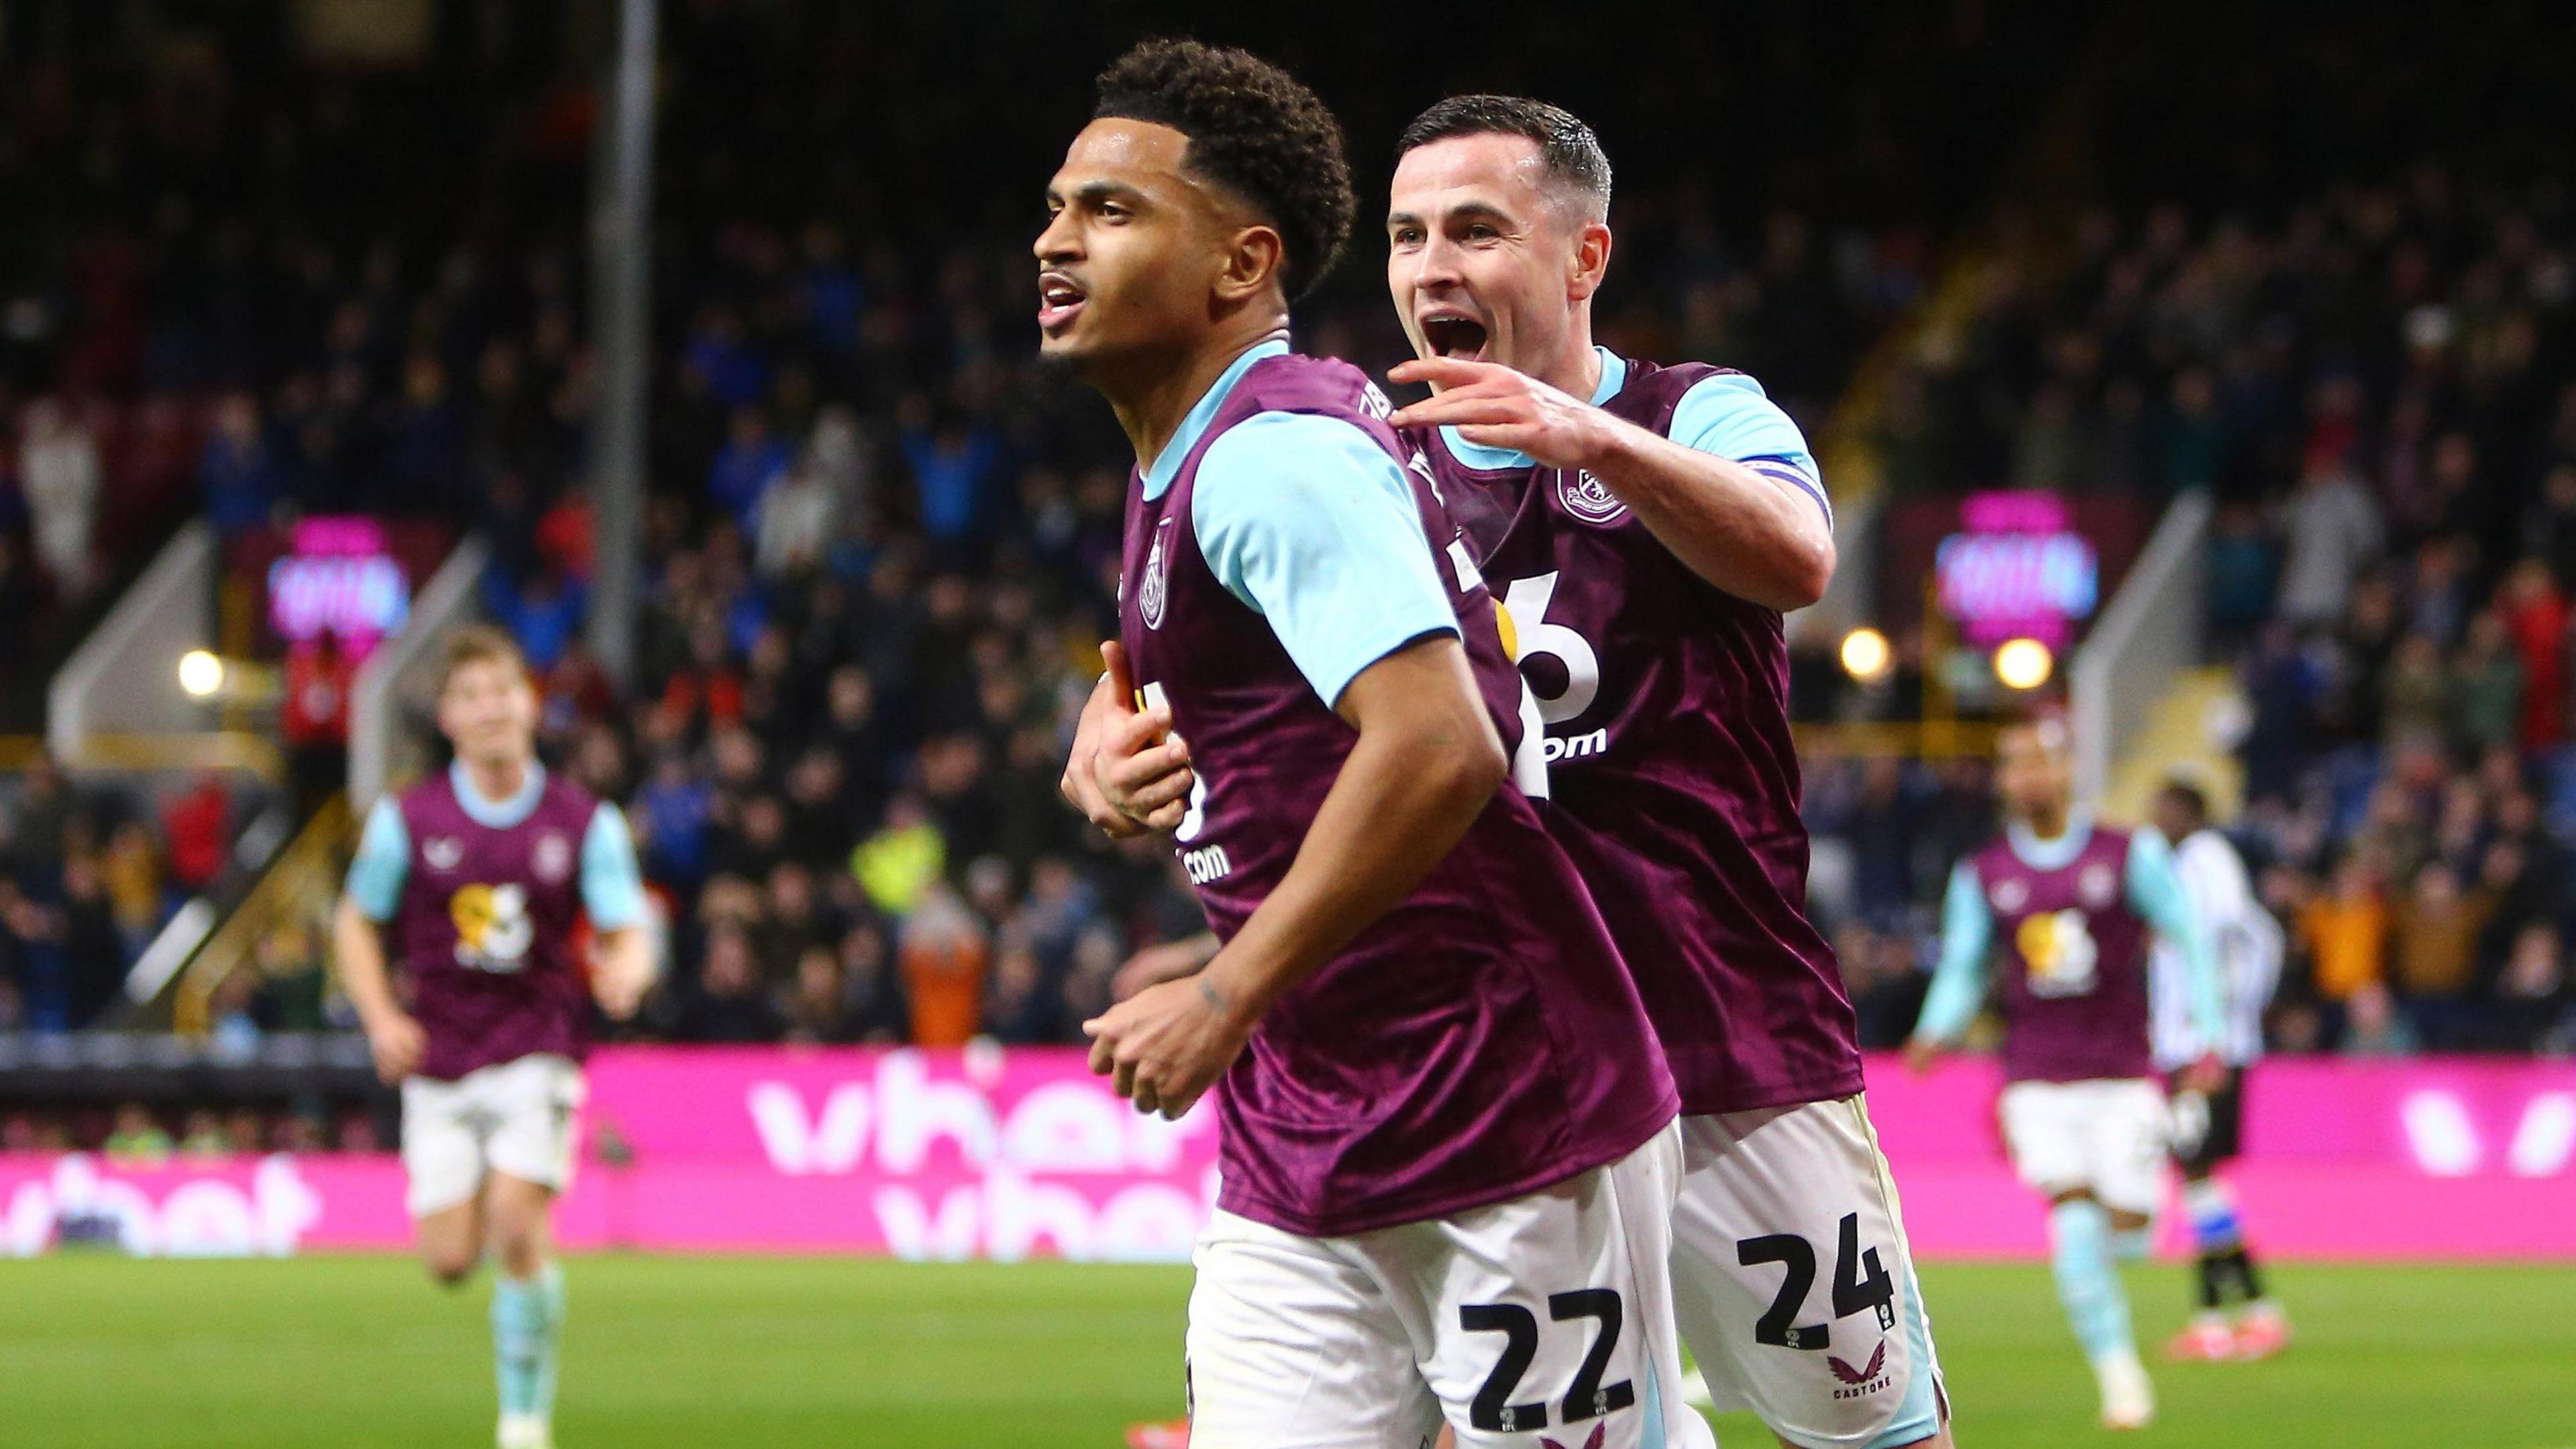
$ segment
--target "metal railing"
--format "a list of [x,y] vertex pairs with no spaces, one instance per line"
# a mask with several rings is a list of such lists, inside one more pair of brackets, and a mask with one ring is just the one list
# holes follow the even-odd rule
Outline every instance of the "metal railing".
[[351,685],[348,800],[352,818],[359,818],[418,762],[404,756],[421,734],[414,726],[427,719],[438,662],[437,640],[452,626],[471,620],[479,611],[479,585],[491,551],[479,534],[462,540],[415,599],[404,629],[377,649],[357,670]]
[[2213,503],[2205,491],[2184,492],[2169,507],[2096,627],[2077,653],[2068,678],[2078,799],[2097,800],[2108,782],[2112,766],[2179,672],[2197,663],[2203,636],[2205,544]]
[[334,795],[278,855],[240,903],[187,962],[171,1002],[171,1028],[184,1035],[202,1034],[210,1024],[212,999],[218,987],[237,970],[255,969],[260,941],[301,913],[322,930],[351,841],[352,817],[346,796]]
[[75,651],[49,684],[46,740],[55,757],[69,766],[86,762],[91,745],[102,737],[177,737],[209,734],[206,707],[180,689],[177,665],[190,650],[213,647],[214,583],[220,552],[214,530],[202,518],[185,525]]

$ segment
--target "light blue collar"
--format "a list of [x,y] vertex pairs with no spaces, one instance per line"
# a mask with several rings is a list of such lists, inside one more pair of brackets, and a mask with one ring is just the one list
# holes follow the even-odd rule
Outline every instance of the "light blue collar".
[[461,761],[452,761],[449,773],[452,788],[461,808],[475,823],[490,829],[509,829],[522,823],[534,813],[546,782],[546,772],[540,761],[530,760],[522,787],[511,798],[497,802],[482,797]]
[[2056,838],[2042,839],[2031,832],[2026,824],[2018,820],[2008,823],[2006,833],[2010,847],[2016,857],[2032,869],[2049,870],[2061,868],[2072,862],[2086,847],[2093,829],[2093,822],[2089,811],[2079,809],[2070,812],[2065,832]]
[[1170,487],[1180,468],[1244,374],[1256,363],[1266,358],[1285,355],[1290,351],[1287,340],[1275,337],[1253,345],[1232,362],[1188,412],[1172,438],[1144,473],[1143,496],[1148,502],[1158,498]]
[[[1515,450],[1483,446],[1465,441],[1454,426],[1444,426],[1438,431],[1454,458],[1466,467],[1487,471],[1534,467],[1535,460]],[[1596,345],[1594,349],[1600,361],[1600,380],[1590,401],[1595,406],[1602,406],[1624,388],[1628,370],[1628,362],[1605,347]]]

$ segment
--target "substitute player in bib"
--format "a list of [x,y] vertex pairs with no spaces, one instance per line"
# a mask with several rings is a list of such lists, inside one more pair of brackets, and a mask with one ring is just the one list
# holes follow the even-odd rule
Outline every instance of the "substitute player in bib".
[[[2145,1254],[2151,1217],[2162,1198],[2166,1109],[2149,1046],[2147,955],[2150,931],[2161,933],[2182,951],[2197,1042],[2217,1040],[2217,982],[2210,952],[2161,837],[2098,826],[2072,803],[2072,765],[2065,726],[2053,719],[2009,727],[2000,738],[1998,784],[2009,823],[2004,835],[1959,862],[1946,889],[1939,963],[1907,1055],[1923,1071],[1966,1030],[1986,995],[1988,950],[2001,941],[2004,1087],[2000,1107],[2006,1143],[2022,1180],[2049,1197],[2053,1271],[2064,1308],[2098,1379],[2105,1427],[2140,1429],[2153,1419],[2153,1388],[2137,1354],[2117,1262]],[[2202,1058],[2191,1077],[2204,1085],[2214,1076],[2214,1058]]]
[[1834,567],[1830,509],[1804,438],[1750,376],[1703,365],[1659,366],[1593,345],[1590,304],[1611,259],[1609,163],[1588,126],[1559,108],[1524,98],[1467,95],[1433,105],[1401,137],[1387,216],[1389,290],[1418,356],[1390,375],[1436,391],[1393,418],[1422,448],[1508,617],[1543,722],[1552,800],[1542,814],[1590,886],[1637,981],[1681,1092],[1688,1169],[1675,1218],[1673,1274],[1680,1326],[1719,1407],[1750,1408],[1789,1445],[1857,1449],[1946,1442],[1946,1401],[1893,1186],[1866,1115],[1854,1020],[1830,949],[1803,912],[1808,849],[1789,722],[1783,612],[1815,601]]
[[2184,1180],[2183,1200],[2197,1260],[2198,1308],[2192,1320],[2167,1348],[2169,1356],[2189,1362],[2269,1358],[2287,1345],[2290,1331],[2285,1313],[2263,1292],[2261,1276],[2245,1238],[2239,1207],[2217,1170],[2239,1153],[2244,1072],[2263,1052],[2263,1018],[2279,978],[2284,944],[2281,928],[2258,901],[2242,859],[2224,834],[2209,824],[2206,799],[2198,787],[2180,779],[2165,786],[2156,803],[2156,828],[2172,847],[2177,875],[2215,959],[2220,984],[2222,1033],[2215,1046],[2224,1077],[2204,1089],[2193,1085],[2190,1069],[2204,1048],[2191,1022],[2188,961],[2172,941],[2159,939],[2151,954],[2154,1063],[2171,1084],[2172,1150]]
[[1198,768],[1175,843],[1223,948],[1197,973],[1141,991],[1086,1025],[1094,1064],[1142,1109],[1177,1117],[1213,1086],[1221,1133],[1218,1208],[1198,1247],[1186,1345],[1197,1449],[1280,1446],[1420,1449],[1445,1417],[1464,1446],[1599,1449],[1706,1440],[1673,1389],[1680,1368],[1664,1266],[1678,1151],[1671,1083],[1600,918],[1509,772],[1521,691],[1475,571],[1425,480],[1408,472],[1382,396],[1356,369],[1287,350],[1288,302],[1328,268],[1353,209],[1337,124],[1308,91],[1253,56],[1184,41],[1141,45],[1101,76],[1099,105],[1048,188],[1049,224],[1036,243],[1043,356],[1069,366],[1110,401],[1135,450],[1111,691],[1141,685],[1150,721],[1188,736]]
[[[371,810],[334,919],[340,978],[365,1028],[380,1076],[403,1091],[402,1151],[420,1252],[441,1284],[460,1285],[489,1251],[498,1269],[491,1309],[499,1398],[498,1449],[548,1449],[564,1297],[551,1243],[550,1208],[572,1175],[591,996],[613,1017],[630,1016],[652,979],[653,965],[635,849],[618,809],[547,773],[535,754],[537,698],[518,647],[499,630],[468,626],[448,636],[437,706],[439,727],[456,751],[450,769]],[[576,924],[585,912],[596,937],[588,978],[576,952]],[[410,988],[406,1000],[391,982],[383,935],[388,932]]]

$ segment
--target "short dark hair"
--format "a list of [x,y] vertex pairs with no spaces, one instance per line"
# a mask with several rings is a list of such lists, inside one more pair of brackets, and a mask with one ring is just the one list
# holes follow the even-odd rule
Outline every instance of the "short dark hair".
[[1340,124],[1315,94],[1280,69],[1244,51],[1187,40],[1157,39],[1139,43],[1100,75],[1094,118],[1124,118],[1168,126],[1188,137],[1184,165],[1254,205],[1283,241],[1282,283],[1290,301],[1300,298],[1332,267],[1348,237],[1356,207]]
[[2177,777],[2166,782],[2162,788],[2163,795],[2182,808],[2194,823],[2205,824],[2210,818],[2208,801],[2202,789],[2192,781]]
[[1398,140],[1397,158],[1421,146],[1452,137],[1497,134],[1525,137],[1538,147],[1548,177],[1590,199],[1597,220],[1606,217],[1613,186],[1610,163],[1595,133],[1587,124],[1561,107],[1531,98],[1486,94],[1448,97],[1430,107],[1405,127]]

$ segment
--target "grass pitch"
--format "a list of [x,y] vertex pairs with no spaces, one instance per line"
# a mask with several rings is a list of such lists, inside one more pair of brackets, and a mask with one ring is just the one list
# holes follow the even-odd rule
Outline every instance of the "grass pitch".
[[[1176,1414],[1186,1270],[1039,1264],[930,1266],[858,1261],[598,1257],[573,1261],[558,1440],[562,1448],[1113,1449],[1128,1421]],[[16,1449],[477,1449],[492,1442],[486,1289],[439,1293],[403,1258],[352,1257],[246,1262],[149,1262],[77,1257],[0,1263],[0,1446]],[[2576,1448],[2576,1267],[2291,1268],[2275,1274],[2301,1338],[2272,1364],[2156,1368],[2164,1414],[2149,1435],[2117,1440],[2094,1427],[2092,1388],[2040,1267],[1929,1265],[1923,1275],[1966,1449],[2130,1443],[2176,1449]],[[2158,1343],[2184,1316],[2184,1273],[2159,1266],[2128,1275],[2143,1338]],[[1772,1443],[1748,1420],[1719,1420],[1728,1449]]]

